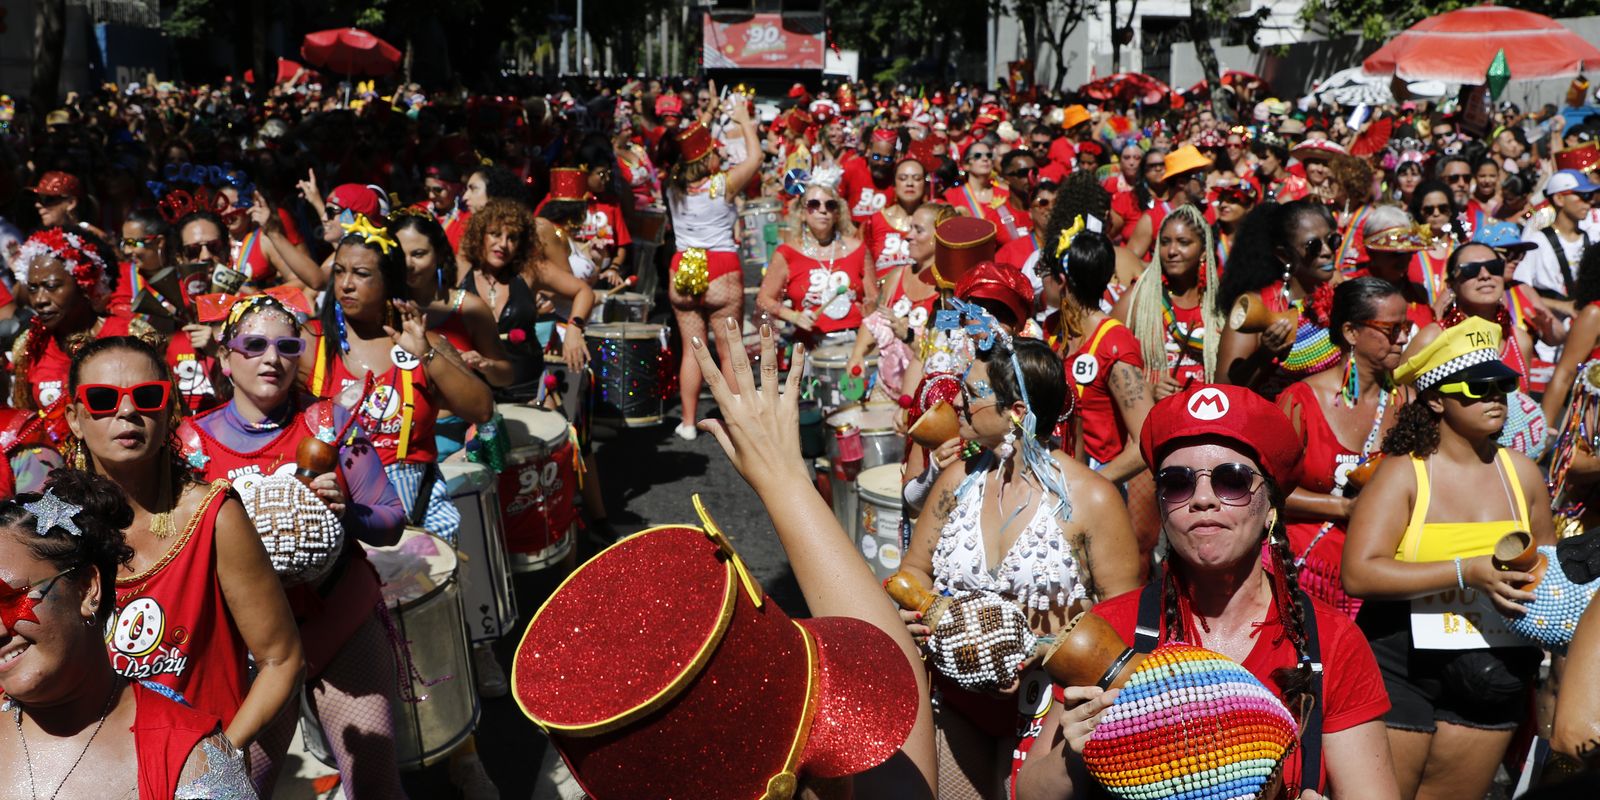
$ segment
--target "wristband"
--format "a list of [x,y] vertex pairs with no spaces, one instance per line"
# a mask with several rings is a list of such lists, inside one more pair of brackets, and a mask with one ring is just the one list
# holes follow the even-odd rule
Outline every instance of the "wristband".
[[1460,557],[1455,557],[1454,562],[1458,584],[1458,588],[1463,591],[1466,589],[1463,576],[1462,561]]
[[569,318],[566,322],[570,326],[576,328],[580,333],[584,332],[586,328],[586,320],[578,316],[574,316]]

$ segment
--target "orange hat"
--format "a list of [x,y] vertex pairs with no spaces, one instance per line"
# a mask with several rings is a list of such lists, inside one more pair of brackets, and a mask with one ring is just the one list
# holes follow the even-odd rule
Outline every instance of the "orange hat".
[[892,640],[870,624],[851,618],[790,619],[763,591],[695,497],[705,529],[687,526],[655,527],[618,542],[575,571],[533,616],[517,649],[511,677],[521,710],[545,731],[584,791],[594,798],[690,797],[717,800],[789,797],[801,776],[842,777],[876,766],[894,754],[908,735],[917,714],[917,687],[909,663]]
[[678,133],[678,139],[682,158],[686,163],[700,160],[710,154],[714,148],[714,141],[708,129],[699,122],[695,122]]
[[962,275],[955,290],[958,298],[971,302],[979,300],[990,300],[1002,303],[1013,315],[1012,327],[1018,326],[1031,317],[1034,295],[1031,283],[1016,266],[986,260]]
[[967,271],[986,261],[992,261],[996,251],[996,226],[991,221],[963,216],[956,216],[939,224],[935,231],[935,261],[932,274],[939,288],[953,289]]
[[1253,455],[1262,472],[1270,476],[1286,497],[1297,486],[1301,473],[1301,440],[1283,411],[1275,404],[1248,388],[1217,384],[1203,384],[1160,400],[1150,409],[1139,437],[1141,454],[1152,472],[1159,469],[1161,461],[1171,449],[1200,437],[1215,437],[1241,445],[1246,453]]
[[1161,180],[1165,181],[1187,172],[1208,167],[1213,164],[1213,160],[1199,152],[1198,148],[1191,144],[1186,144],[1165,155],[1164,160],[1164,172]]
[[583,201],[587,199],[586,176],[583,170],[572,168],[553,168],[550,172],[550,189],[547,200],[552,201]]
[[1061,127],[1064,130],[1070,130],[1082,124],[1089,122],[1091,118],[1091,114],[1084,106],[1075,104],[1064,109]]
[[75,176],[61,171],[51,171],[43,174],[39,179],[33,190],[36,194],[51,196],[81,198],[81,184]]
[[1595,167],[1600,158],[1600,147],[1593,140],[1576,147],[1558,151],[1553,154],[1556,170],[1571,170],[1587,171]]

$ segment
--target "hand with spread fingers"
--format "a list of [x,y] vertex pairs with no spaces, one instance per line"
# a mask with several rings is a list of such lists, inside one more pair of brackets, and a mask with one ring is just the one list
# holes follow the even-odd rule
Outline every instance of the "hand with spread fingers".
[[[758,388],[746,353],[742,347],[730,347],[727,363],[718,368],[704,341],[697,338],[692,342],[693,351],[721,413],[721,420],[703,420],[698,427],[714,436],[741,475],[759,491],[758,483],[784,481],[786,485],[809,484],[799,444],[798,407],[800,368],[791,369],[780,392],[775,339],[770,326],[763,326],[761,332],[761,380]],[[723,335],[738,338],[737,323],[730,318]],[[797,344],[793,358],[796,365],[804,362],[803,346]]]

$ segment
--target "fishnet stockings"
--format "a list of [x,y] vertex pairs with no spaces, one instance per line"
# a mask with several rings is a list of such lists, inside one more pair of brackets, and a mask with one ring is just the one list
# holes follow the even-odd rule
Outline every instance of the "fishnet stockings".
[[349,800],[365,798],[403,798],[395,747],[395,724],[390,703],[399,696],[398,667],[380,620],[374,614],[355,632],[317,680],[307,683],[308,702],[322,725],[325,737],[339,770],[344,796]]
[[[728,356],[730,343],[724,335],[726,320],[732,318],[737,326],[743,316],[743,298],[742,273],[736,272],[723,275],[712,281],[704,295],[688,296],[679,294],[675,287],[669,286],[669,297],[679,329],[681,358],[679,385],[683,421],[689,425],[696,421],[699,397],[703,379],[699,365],[693,356],[691,339],[698,336],[703,342],[710,338],[715,344],[719,363],[724,363]],[[715,332],[708,338],[708,329]],[[742,338],[742,334],[736,334],[735,338]]]

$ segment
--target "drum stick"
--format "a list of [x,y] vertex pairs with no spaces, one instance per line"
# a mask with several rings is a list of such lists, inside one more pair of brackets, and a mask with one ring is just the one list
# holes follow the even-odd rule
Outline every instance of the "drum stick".
[[636,284],[638,279],[638,275],[630,275],[620,284],[614,287],[609,288],[596,293],[596,301],[602,301],[610,297],[611,295]]

